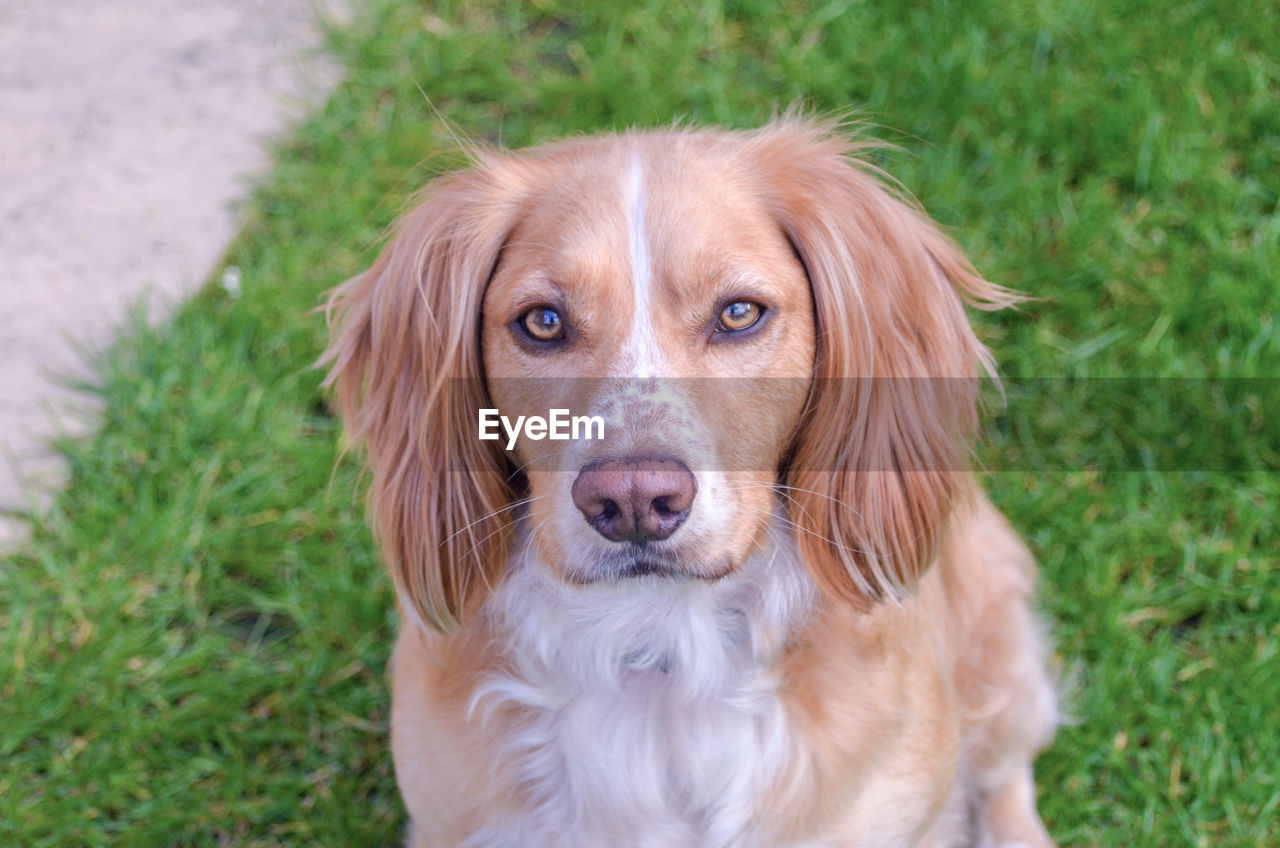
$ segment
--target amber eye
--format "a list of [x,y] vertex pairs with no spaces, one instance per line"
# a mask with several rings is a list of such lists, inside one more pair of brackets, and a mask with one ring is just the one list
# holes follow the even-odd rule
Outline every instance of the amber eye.
[[524,313],[520,320],[520,325],[530,337],[538,341],[550,342],[560,340],[564,335],[564,323],[559,312],[549,307],[539,306],[531,309]]
[[735,301],[724,307],[719,314],[718,322],[718,329],[731,332],[744,330],[756,324],[763,313],[763,309],[759,304],[749,301]]

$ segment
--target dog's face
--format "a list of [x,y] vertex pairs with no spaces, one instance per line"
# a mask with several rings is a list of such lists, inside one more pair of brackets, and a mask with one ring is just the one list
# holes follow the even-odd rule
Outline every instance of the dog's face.
[[773,488],[784,453],[791,447],[813,373],[815,346],[812,297],[804,267],[759,192],[712,150],[690,150],[675,158],[655,139],[625,144],[588,143],[549,155],[503,248],[483,300],[483,364],[489,395],[503,415],[545,416],[552,407],[602,418],[605,439],[519,440],[514,451],[527,483],[529,525],[541,560],[572,583],[622,579],[644,574],[715,579],[737,569],[760,541],[773,516]]
[[[986,355],[969,326],[962,303],[1006,305],[1008,294],[984,280],[922,214],[892,195],[849,154],[856,149],[828,127],[785,119],[756,132],[660,131],[571,140],[522,154],[481,153],[472,169],[435,181],[372,268],[335,292],[338,321],[326,359],[348,429],[367,449],[373,477],[370,503],[404,609],[441,628],[453,627],[511,567],[520,516],[539,559],[569,583],[620,581],[644,575],[712,580],[738,568],[769,532],[790,532],[819,588],[856,604],[908,589],[929,562],[956,495],[964,453],[975,423],[975,376]],[[477,437],[479,412],[490,407],[512,420],[561,410],[604,419],[603,440],[517,440],[513,451]]]

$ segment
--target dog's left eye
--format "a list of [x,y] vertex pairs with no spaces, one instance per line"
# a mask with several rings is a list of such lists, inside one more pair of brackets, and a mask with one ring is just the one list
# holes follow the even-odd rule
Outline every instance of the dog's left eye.
[[733,302],[725,306],[719,314],[717,329],[723,332],[735,332],[747,329],[757,323],[763,314],[764,310],[759,304],[744,300]]
[[564,322],[559,312],[552,308],[545,306],[539,306],[530,309],[521,316],[520,325],[529,336],[537,341],[546,342],[558,341],[564,337],[565,331]]

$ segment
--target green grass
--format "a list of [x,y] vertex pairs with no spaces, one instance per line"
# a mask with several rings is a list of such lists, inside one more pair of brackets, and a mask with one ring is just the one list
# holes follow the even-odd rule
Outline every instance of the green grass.
[[[310,366],[324,343],[319,294],[372,261],[380,233],[419,185],[456,160],[451,133],[419,91],[466,134],[516,147],[578,132],[687,120],[750,127],[797,99],[820,111],[855,107],[901,148],[882,162],[953,232],[987,276],[1042,298],[1017,312],[974,317],[1007,374],[1050,376],[1280,377],[1280,7],[1269,0],[1156,4],[1066,1],[965,3],[564,3],[382,3],[332,42],[350,74],[329,104],[280,148],[275,173],[257,192],[248,223],[225,260],[242,270],[244,294],[235,300],[213,285],[159,328],[134,327],[103,364],[104,427],[91,442],[65,445],[73,479],[52,510],[37,519],[30,548],[0,565],[0,844],[18,846],[372,845],[393,843],[403,823],[387,751],[384,664],[394,628],[393,598],[365,531],[355,463],[336,461],[338,435]],[[1038,553],[1059,653],[1079,670],[1071,708],[1078,719],[1038,761],[1041,811],[1057,839],[1070,845],[1280,845],[1280,543],[1275,526],[1280,474],[1031,470],[985,474],[986,486]],[[1064,447],[1087,449],[1089,410],[1067,398],[1048,410]],[[1005,433],[983,455],[995,469],[1017,434]],[[1135,421],[1162,417],[1160,404],[1132,411]]]

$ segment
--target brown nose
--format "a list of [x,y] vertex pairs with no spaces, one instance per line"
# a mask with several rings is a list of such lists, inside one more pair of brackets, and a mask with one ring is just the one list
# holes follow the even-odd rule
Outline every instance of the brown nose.
[[629,541],[641,543],[666,539],[681,525],[687,516],[697,492],[697,480],[684,464],[674,459],[631,459],[593,462],[583,467],[572,486],[572,500],[588,523],[600,534],[613,541]]

